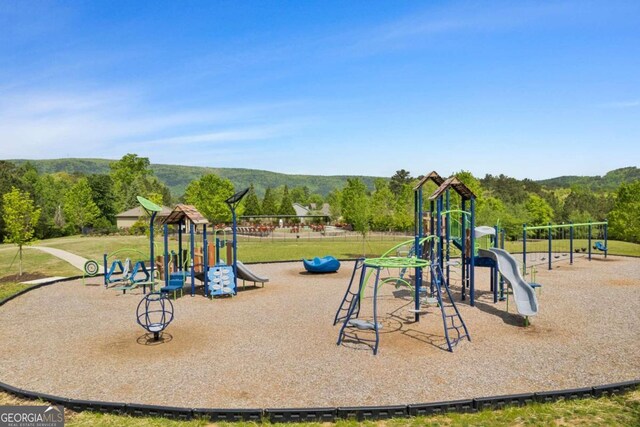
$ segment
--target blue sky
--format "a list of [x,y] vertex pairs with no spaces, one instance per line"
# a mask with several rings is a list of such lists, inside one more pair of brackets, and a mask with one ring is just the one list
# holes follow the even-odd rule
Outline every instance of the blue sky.
[[640,165],[640,1],[427,2],[399,1],[172,1],[6,1],[0,1],[0,158],[119,157],[131,151],[150,158],[152,162],[206,166],[255,168],[288,173],[391,175],[401,167],[417,175],[434,169],[445,175],[464,168],[480,176],[489,173],[536,179],[570,174],[597,175],[618,167]]

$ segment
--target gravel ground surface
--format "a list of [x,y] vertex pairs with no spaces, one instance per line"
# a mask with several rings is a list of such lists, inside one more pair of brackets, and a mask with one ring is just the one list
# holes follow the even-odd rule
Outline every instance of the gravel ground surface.
[[[525,329],[519,316],[505,312],[505,303],[492,304],[487,269],[477,269],[477,307],[458,303],[473,340],[461,343],[452,354],[442,349],[443,333],[439,311],[432,310],[417,324],[411,323],[411,301],[406,292],[387,285],[381,289],[381,314],[384,326],[378,356],[373,356],[368,347],[351,343],[336,347],[339,326],[332,326],[333,317],[346,288],[353,264],[345,262],[338,273],[320,276],[304,275],[302,263],[252,265],[251,269],[272,279],[265,287],[240,292],[237,297],[211,301],[201,296],[180,298],[175,304],[176,317],[159,344],[151,345],[135,321],[135,311],[142,291],[124,294],[98,286],[84,286],[79,282],[65,282],[30,292],[0,307],[0,381],[31,390],[74,398],[194,407],[303,407],[404,404],[595,385],[640,378],[640,259],[612,257],[556,265],[554,271],[539,270],[536,281],[545,285],[539,298],[540,312]],[[371,316],[371,299],[363,301],[362,317]]]

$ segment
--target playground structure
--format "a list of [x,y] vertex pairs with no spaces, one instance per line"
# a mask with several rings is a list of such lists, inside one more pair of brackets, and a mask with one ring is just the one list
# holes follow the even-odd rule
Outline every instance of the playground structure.
[[[251,282],[264,284],[270,279],[258,276],[237,259],[237,227],[235,209],[248,190],[244,190],[235,194],[226,201],[232,213],[233,223],[231,229],[214,229],[211,239],[207,231],[208,221],[193,205],[178,204],[162,222],[163,232],[163,255],[155,257],[154,227],[155,217],[160,207],[139,196],[138,200],[149,216],[149,256],[133,249],[121,249],[110,254],[104,254],[103,258],[105,275],[104,280],[105,288],[114,283],[123,285],[112,289],[126,291],[142,285],[145,293],[147,284],[153,292],[158,281],[164,281],[164,285],[159,290],[164,294],[172,292],[175,300],[178,292],[182,294],[184,286],[189,280],[191,297],[196,295],[196,278],[202,283],[204,297],[237,295],[237,278]],[[170,226],[177,228],[177,252],[169,249]],[[138,259],[132,269],[129,257],[123,262],[115,256],[125,252],[134,252]],[[187,223],[189,227],[188,234],[188,249],[183,247],[183,231]],[[201,245],[197,246],[196,226],[202,237]],[[96,267],[89,265],[88,276]],[[227,238],[227,231],[231,231],[232,239]],[[148,257],[148,261],[143,260]]]
[[[532,253],[543,254],[539,261],[547,261],[548,269],[551,270],[554,259],[569,258],[569,262],[573,265],[574,257],[581,254],[591,260],[595,251],[601,252],[606,259],[608,252],[608,221],[597,222],[558,224],[551,224],[539,226],[531,226],[523,225],[522,240],[522,259],[523,271],[526,272],[528,262],[527,255]],[[539,242],[547,241],[546,250],[539,247],[535,251],[531,251],[532,235]]]
[[303,259],[303,264],[307,272],[312,273],[316,273],[320,274],[325,273],[332,273],[337,271],[340,267],[340,263],[335,257],[331,256],[326,256],[321,258],[317,257],[311,260]]
[[[468,298],[470,305],[475,306],[475,267],[490,267],[490,285],[495,304],[499,298],[504,298],[504,281],[508,282],[511,287],[518,312],[525,317],[525,326],[538,311],[537,298],[533,286],[524,280],[512,255],[499,246],[500,242],[504,248],[504,235],[497,227],[475,226],[475,194],[456,177],[444,179],[434,171],[422,178],[414,189],[415,239],[396,245],[379,258],[359,259],[356,263],[346,291],[334,318],[334,325],[342,321],[337,344],[341,344],[345,338],[369,344],[376,355],[378,351],[380,330],[382,326],[378,320],[377,299],[379,287],[387,283],[408,287],[413,293],[413,310],[414,322],[419,322],[421,314],[426,313],[422,306],[437,305],[440,310],[447,348],[450,352],[463,339],[472,340],[456,304],[449,285],[454,281],[454,269],[460,268],[460,288],[462,301]],[[372,321],[360,319],[361,304],[365,291],[373,275]],[[423,187],[429,182],[438,186],[428,198],[429,207],[425,216]],[[360,338],[355,330],[373,330],[375,337],[371,339]],[[398,274],[384,277],[380,274],[384,271],[398,270]],[[405,279],[406,272],[411,269],[415,272],[412,281]],[[405,256],[400,256],[400,248],[410,246]]]
[[[235,214],[235,209],[244,195],[241,191],[230,198],[228,203],[234,219],[231,230],[232,236],[230,240],[227,236],[227,229],[214,229],[213,233],[208,232],[209,223],[196,208],[190,205],[177,205],[165,219],[163,223],[164,231],[164,256],[155,261],[163,263],[163,272],[169,272],[168,276],[164,273],[163,277],[182,277],[183,283],[189,281],[191,297],[196,295],[196,279],[202,283],[204,296],[209,297],[238,294],[237,280],[249,281],[263,284],[269,280],[256,275],[237,259],[237,240]],[[176,255],[169,253],[169,225],[177,226],[178,233],[178,250]],[[183,227],[189,222],[189,250],[183,249]],[[197,246],[196,227],[201,227],[201,245]],[[172,273],[170,260],[174,260]]]
[[[147,255],[137,250],[129,248],[123,248],[108,254],[103,255],[104,274],[103,283],[106,288],[112,285],[117,285],[111,289],[123,291],[124,293],[141,285],[146,288],[146,285],[151,283],[152,274],[148,268],[144,259]],[[121,254],[128,254],[124,261],[119,258]],[[132,263],[130,256],[137,256],[136,261]],[[89,261],[88,264],[91,269],[95,268],[91,263],[95,261]]]
[[174,306],[164,293],[159,293],[153,292],[143,296],[136,309],[136,317],[137,323],[154,336],[153,341],[159,341],[161,332],[165,330],[172,321],[174,317]]
[[[122,249],[109,254],[103,254],[104,272],[104,284],[105,288],[114,283],[122,284],[112,289],[121,290],[125,294],[127,290],[133,289],[141,285],[146,294],[146,286],[149,285],[152,290],[155,283],[155,276],[153,260],[154,256],[154,223],[157,213],[163,209],[156,204],[140,196],[136,196],[138,201],[149,216],[150,248],[149,246],[151,260],[149,270],[147,270],[145,259],[146,255],[139,251],[134,249]],[[125,259],[124,264],[115,256],[123,252],[132,252],[141,255],[132,269],[130,258]],[[90,260],[85,266],[85,272],[90,273],[94,269]],[[108,259],[113,258],[112,264],[108,268]],[[143,278],[139,278],[139,273],[143,274]],[[89,263],[89,269],[87,272],[87,265]]]

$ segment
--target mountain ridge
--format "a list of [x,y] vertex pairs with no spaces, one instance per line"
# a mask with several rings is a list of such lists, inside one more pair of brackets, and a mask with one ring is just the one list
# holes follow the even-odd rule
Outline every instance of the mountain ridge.
[[[236,188],[244,188],[253,184],[258,194],[262,196],[267,187],[276,187],[286,184],[290,187],[294,187],[306,185],[312,193],[318,193],[325,196],[334,189],[342,187],[346,182],[347,178],[361,178],[369,189],[373,189],[374,180],[378,178],[389,179],[388,177],[381,177],[361,175],[321,175],[289,174],[264,170],[245,168],[228,168],[159,164],[152,163],[150,166],[156,176],[170,188],[172,194],[178,197],[182,195],[187,185],[193,180],[198,179],[206,173],[214,173],[231,181]],[[534,181],[551,189],[581,185],[591,190],[606,191],[614,190],[622,183],[640,179],[640,169],[634,166],[630,166],[611,170],[604,175],[587,176],[569,175]],[[6,160],[18,165],[29,162],[41,173],[52,173],[61,172],[90,174],[94,173],[103,174],[109,173],[109,163],[116,160],[93,158],[65,158],[63,159],[46,159],[34,160],[20,159]]]
[[[262,196],[267,187],[274,188],[286,184],[290,187],[294,187],[306,185],[312,193],[318,193],[325,196],[335,188],[342,187],[348,178],[361,178],[369,189],[373,189],[373,181],[379,177],[360,175],[320,175],[288,174],[264,170],[245,168],[224,168],[151,163],[150,167],[158,179],[163,182],[170,188],[172,195],[180,197],[183,193],[186,187],[192,180],[198,179],[206,173],[214,173],[231,181],[235,188],[245,188],[253,184],[258,194]],[[18,165],[29,162],[41,173],[53,173],[60,172],[90,174],[106,174],[110,172],[109,164],[117,160],[90,158],[67,158],[63,159],[41,159],[37,160],[17,159],[6,160]]]

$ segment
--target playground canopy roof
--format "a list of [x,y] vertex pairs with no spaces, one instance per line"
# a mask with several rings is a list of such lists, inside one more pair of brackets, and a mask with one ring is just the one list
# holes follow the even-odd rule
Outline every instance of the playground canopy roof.
[[185,217],[192,223],[196,225],[205,224],[209,224],[209,221],[192,205],[178,204],[164,220],[163,223],[166,224],[178,224],[184,221]]
[[421,179],[414,188],[414,192],[421,188],[424,184],[430,181],[434,182],[436,185],[440,186],[445,181],[437,172],[433,171],[432,171]]
[[472,191],[463,183],[455,176],[449,178],[443,182],[441,184],[437,190],[429,197],[429,200],[434,200],[441,196],[448,188],[452,188],[465,200],[475,199],[476,197]]

